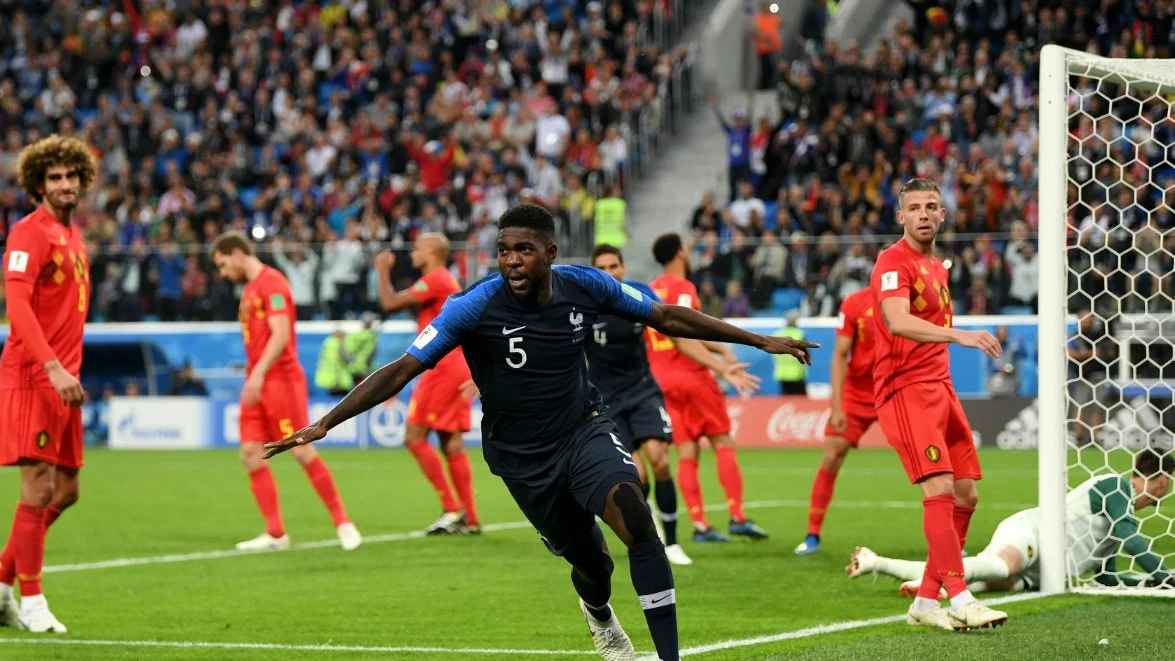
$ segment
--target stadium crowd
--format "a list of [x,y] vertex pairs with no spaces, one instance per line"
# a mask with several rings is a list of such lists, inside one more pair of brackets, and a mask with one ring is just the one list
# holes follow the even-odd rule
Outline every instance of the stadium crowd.
[[[370,264],[376,247],[405,247],[420,232],[439,231],[481,253],[494,241],[494,221],[509,205],[527,199],[559,211],[564,242],[588,251],[594,202],[602,196],[621,196],[634,171],[646,166],[661,128],[672,125],[688,101],[690,52],[676,45],[686,20],[696,15],[702,0],[417,2],[413,0],[245,3],[92,0],[70,9],[61,4],[0,0],[0,248],[7,228],[32,208],[11,178],[18,149],[50,133],[81,134],[95,146],[101,169],[91,207],[80,217],[93,257],[95,319],[232,319],[237,315],[232,288],[216,275],[201,247],[227,227],[251,233],[291,279],[301,312],[335,319],[369,309],[376,299]],[[402,258],[393,274],[398,287],[411,281],[410,264]]]
[[[822,39],[818,30],[810,33],[804,56],[777,64],[771,112],[754,114],[762,96],[726,117],[714,107],[729,144],[730,203],[722,205],[706,191],[691,219],[694,275],[711,312],[737,314],[771,308],[776,289],[790,289],[803,314],[832,314],[841,299],[867,284],[874,255],[901,232],[895,220],[896,190],[913,175],[939,180],[948,217],[938,250],[952,263],[950,287],[958,313],[983,314],[1036,311],[1038,284],[1035,232],[1038,224],[1037,85],[1040,46],[1051,43],[1116,58],[1170,57],[1175,38],[1175,2],[1164,0],[959,2],[908,1],[918,19],[913,25],[902,22],[871,51]],[[1095,172],[1075,161],[1070,167],[1070,230],[1074,259],[1088,261],[1081,283],[1070,283],[1069,291],[1108,292],[1096,302],[1089,297],[1072,302],[1075,310],[1095,304],[1116,308],[1118,292],[1127,292],[1123,311],[1172,304],[1175,243],[1175,119],[1166,100],[1139,101],[1150,93],[1137,91],[1110,104],[1124,89],[1081,78],[1070,100],[1089,116],[1071,124],[1071,154],[1081,148],[1084,162],[1101,162]],[[1146,144],[1138,149],[1127,137]]]

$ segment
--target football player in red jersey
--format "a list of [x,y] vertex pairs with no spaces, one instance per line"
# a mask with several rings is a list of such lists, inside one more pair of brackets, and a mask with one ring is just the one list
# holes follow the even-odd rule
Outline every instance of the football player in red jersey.
[[[479,534],[481,529],[474,500],[472,469],[462,441],[463,433],[471,429],[470,409],[472,396],[476,390],[462,351],[459,346],[439,362],[435,368],[422,374],[410,398],[404,444],[412,453],[426,478],[437,493],[442,505],[442,514],[425,532],[430,535],[445,534]],[[395,262],[394,254],[386,251],[376,256],[375,267],[379,277],[380,306],[389,313],[416,307],[418,326],[421,332],[436,318],[448,297],[461,291],[460,285],[447,268],[450,247],[446,236],[438,233],[425,233],[416,238],[411,255],[412,266],[423,274],[410,288],[396,292],[388,276]],[[446,479],[438,452],[427,442],[430,429],[438,437],[457,496]]]
[[877,419],[874,395],[872,370],[874,335],[873,322],[874,312],[872,290],[865,288],[850,294],[841,304],[830,372],[832,391],[830,417],[824,433],[824,455],[813,484],[810,500],[807,537],[795,549],[796,555],[811,555],[818,551],[823,520],[832,497],[837,474],[850,448],[856,448],[861,438]]
[[[239,550],[279,550],[288,548],[291,542],[284,528],[275,482],[263,454],[263,444],[282,438],[305,426],[308,421],[308,387],[304,371],[297,357],[294,305],[288,281],[280,271],[266,265],[255,256],[251,242],[240,233],[230,232],[217,237],[210,253],[222,277],[232,282],[245,283],[239,308],[239,314],[247,360],[247,378],[241,393],[239,422],[241,459],[250,477],[252,491],[266,522],[267,530],[261,536],[236,544]],[[359,547],[363,539],[348,517],[331,473],[325,463],[312,448],[305,447],[294,454],[330,513],[343,550],[352,550]]]
[[[870,279],[874,304],[874,387],[878,418],[890,444],[896,449],[911,482],[919,486],[923,496],[924,532],[930,549],[921,588],[906,617],[909,624],[960,630],[997,626],[1007,621],[1007,614],[990,608],[975,599],[965,585],[962,548],[978,497],[976,482],[982,475],[969,423],[951,383],[948,344],[975,347],[994,359],[1002,353],[999,342],[988,332],[954,329],[948,270],[934,255],[935,238],[945,216],[938,185],[927,179],[917,178],[906,181],[899,193],[898,219],[904,229],[903,239],[880,253]],[[952,603],[949,611],[939,607],[939,589],[944,587]]]
[[[672,423],[674,440],[678,455],[678,482],[695,530],[694,542],[727,542],[728,538],[712,528],[705,517],[698,475],[698,441],[705,435],[714,450],[720,482],[725,493],[730,517],[728,533],[754,539],[765,539],[768,534],[745,516],[743,509],[743,485],[734,445],[730,435],[731,425],[724,397],[712,372],[680,351],[673,340],[651,328],[647,328],[650,367],[663,392]],[[648,284],[664,303],[700,310],[696,287],[688,279],[688,257],[679,235],[673,233],[659,236],[653,244],[653,255],[665,272]],[[709,350],[723,353],[729,363],[735,361],[728,347],[713,343],[704,343]]]
[[[25,148],[18,157],[15,173],[26,196],[40,205],[11,228],[3,261],[11,327],[0,363],[0,418],[6,425],[0,437],[0,465],[20,467],[21,491],[7,545],[0,554],[0,625],[18,627],[37,633],[67,631],[50,611],[41,586],[46,530],[64,510],[77,501],[79,472],[83,464],[83,434],[80,408],[85,397],[80,381],[84,325],[90,302],[90,273],[84,240],[72,214],[97,174],[92,150],[83,140],[54,134]],[[19,578],[21,602],[17,607],[13,585]]]

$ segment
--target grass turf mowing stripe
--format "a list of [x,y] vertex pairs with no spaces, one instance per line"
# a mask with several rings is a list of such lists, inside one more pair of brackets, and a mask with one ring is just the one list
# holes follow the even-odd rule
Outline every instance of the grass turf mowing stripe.
[[[45,566],[42,573],[58,573],[95,570],[155,564],[164,564],[216,559],[240,556],[335,547],[339,545],[339,541],[334,538],[294,544],[286,551],[245,551],[230,549],[167,555],[120,558],[103,561]],[[850,508],[913,509],[923,507],[919,501],[844,501],[835,503],[835,507]],[[792,508],[806,508],[810,505],[808,500],[768,500],[743,503],[745,509]],[[364,537],[364,544],[374,544],[404,541],[426,537],[422,530],[403,533],[390,533]],[[483,532],[531,528],[531,524],[525,521],[517,521],[483,525]],[[1027,509],[1034,505],[1020,503],[986,504],[987,509]],[[706,511],[723,511],[728,508],[725,504],[706,505]]]
[[[0,644],[29,645],[43,644],[69,646],[145,647],[168,648],[192,648],[238,650],[260,650],[317,652],[396,653],[475,655],[556,656],[594,656],[597,652],[582,650],[538,650],[516,649],[416,647],[410,646],[353,646],[328,644],[306,645],[267,643],[225,643],[202,641],[171,641],[103,640],[52,638],[0,638]],[[812,637],[831,633],[901,622],[906,617],[899,615],[848,621],[818,626],[777,634],[730,640],[682,649],[681,656],[696,656],[712,652]],[[989,600],[985,603],[995,605],[1036,599],[1050,595],[1037,593],[1027,593]],[[655,661],[656,655],[641,657],[642,661]]]

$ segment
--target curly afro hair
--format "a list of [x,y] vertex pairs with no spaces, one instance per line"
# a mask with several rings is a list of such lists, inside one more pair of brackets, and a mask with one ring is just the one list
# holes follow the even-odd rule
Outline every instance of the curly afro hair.
[[97,168],[93,152],[84,140],[74,137],[64,137],[57,134],[52,134],[23,149],[18,156],[15,172],[21,187],[27,196],[38,203],[42,201],[40,190],[44,185],[47,171],[53,166],[64,166],[77,169],[82,193],[89,189],[96,177]]

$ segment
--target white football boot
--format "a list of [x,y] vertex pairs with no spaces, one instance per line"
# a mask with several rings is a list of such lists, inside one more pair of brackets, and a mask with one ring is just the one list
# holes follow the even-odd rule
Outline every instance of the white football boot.
[[19,617],[21,628],[34,633],[67,633],[67,628],[51,613],[43,594],[22,598]]
[[438,517],[436,521],[425,530],[425,534],[430,536],[439,535],[454,535],[459,534],[463,531],[466,521],[466,514],[462,511],[456,512],[444,512]]
[[620,625],[614,611],[609,621],[605,622],[598,622],[588,611],[581,598],[579,604],[583,615],[589,627],[597,651],[605,661],[637,661],[635,649],[631,641]]
[[868,573],[876,574],[877,570],[877,554],[867,547],[856,547],[856,548],[850,559],[850,563],[846,568],[848,575],[852,578],[856,578]]
[[285,534],[280,537],[274,537],[264,532],[263,534],[255,538],[236,544],[235,549],[242,551],[270,551],[285,550],[290,547],[290,540],[288,534]]
[[948,630],[955,630],[947,611],[942,608],[937,606],[929,608],[917,609],[913,604],[907,611],[906,621],[908,625],[915,626],[928,626]]
[[668,559],[671,564],[685,566],[692,565],[693,561],[685,552],[680,544],[673,544],[665,547],[666,554]]
[[354,524],[349,521],[338,526],[336,530],[343,550],[348,551],[357,549],[362,543],[362,537]]
[[995,610],[976,600],[968,603],[957,611],[952,609],[948,614],[951,625],[956,631],[967,631],[977,629],[992,628],[1000,626],[1007,622],[1008,616],[1006,612]]
[[13,587],[8,585],[0,584],[0,627],[5,627],[20,628],[19,610],[19,605],[15,597]]

